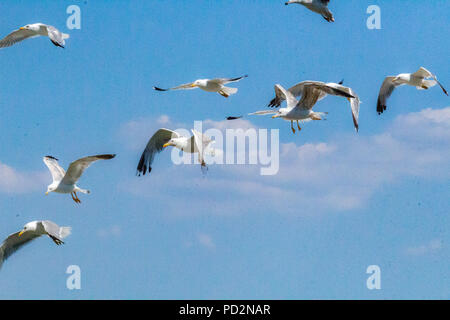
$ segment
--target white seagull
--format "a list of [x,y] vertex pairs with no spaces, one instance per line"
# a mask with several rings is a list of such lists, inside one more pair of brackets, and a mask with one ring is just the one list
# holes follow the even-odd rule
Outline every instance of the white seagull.
[[194,136],[190,137],[181,136],[176,132],[165,128],[161,128],[151,137],[145,149],[142,154],[137,167],[137,173],[140,177],[141,174],[145,175],[147,171],[150,173],[152,169],[151,165],[156,154],[160,152],[165,148],[169,146],[172,146],[184,152],[191,153],[198,153],[198,157],[202,170],[207,167],[204,158],[205,155],[214,155],[214,149],[208,147],[214,143],[209,137],[193,129],[191,130]]
[[79,188],[76,184],[83,173],[93,162],[100,160],[108,160],[114,158],[115,154],[106,154],[104,155],[98,155],[85,157],[72,162],[69,167],[67,173],[65,171],[58,163],[58,159],[51,156],[47,156],[42,159],[50,170],[53,180],[52,184],[49,185],[46,194],[47,195],[51,192],[66,194],[70,193],[73,200],[77,203],[82,203],[75,192],[80,192],[86,194],[90,194],[90,191]]
[[30,24],[20,28],[12,32],[0,41],[0,48],[10,47],[11,46],[26,39],[41,36],[48,36],[52,43],[56,46],[64,48],[65,44],[65,39],[71,37],[67,34],[60,32],[59,30],[52,26],[41,23],[36,23],[34,24]]
[[[426,90],[436,85],[436,84],[440,86],[444,93],[448,96],[448,93],[441,83],[438,81],[436,76],[429,71],[423,67],[419,67],[421,68],[416,72],[411,74],[406,73],[393,76],[386,77],[381,87],[378,98],[377,105],[377,110],[378,114],[382,113],[386,110],[386,106],[387,100],[391,95],[396,87],[400,86],[405,85],[415,86],[418,90]],[[428,81],[427,78],[434,78]]]
[[[294,86],[287,90],[279,84],[275,85],[275,90],[276,96],[269,104],[270,107],[279,107],[285,99],[287,102],[287,107],[274,110],[258,111],[249,115],[259,115],[274,114],[271,118],[281,118],[291,122],[291,130],[295,133],[292,121],[296,121],[298,130],[300,130],[299,121],[321,120],[324,119],[327,113],[321,112],[314,112],[312,109],[317,102],[329,95],[341,96],[347,98],[350,103],[353,121],[356,131],[358,131],[359,126],[358,122],[360,102],[359,98],[351,88],[335,83],[326,83],[315,81],[304,81]],[[301,96],[300,101],[295,98]]]
[[231,95],[236,94],[239,90],[236,88],[226,87],[225,85],[233,82],[237,82],[244,78],[248,77],[248,74],[240,77],[228,79],[229,78],[207,79],[198,79],[191,83],[184,84],[176,87],[166,89],[162,89],[158,87],[152,87],[158,91],[181,90],[188,90],[198,88],[208,92],[216,92],[223,96],[223,97],[227,98]]
[[68,236],[71,232],[71,227],[60,227],[53,222],[48,220],[46,221],[35,221],[27,223],[21,231],[12,234],[6,238],[3,242],[0,247],[0,268],[5,260],[9,257],[16,251],[26,244],[39,237],[43,235],[47,235],[54,241],[56,245],[64,244],[63,239]]
[[300,4],[312,11],[322,15],[324,19],[328,21],[329,22],[335,22],[334,17],[332,13],[328,8],[328,3],[329,5],[330,0],[294,0],[292,1],[288,1],[284,4],[286,5],[293,4]]

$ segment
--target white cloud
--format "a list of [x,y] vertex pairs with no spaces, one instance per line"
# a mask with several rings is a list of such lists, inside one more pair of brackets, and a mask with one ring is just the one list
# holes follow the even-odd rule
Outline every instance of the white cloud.
[[216,247],[216,246],[211,236],[207,234],[201,233],[197,235],[197,240],[200,245],[206,248],[211,249],[215,249]]
[[97,232],[97,236],[101,238],[115,237],[119,237],[121,234],[121,227],[117,225],[114,225],[112,226],[100,228]]
[[36,191],[43,188],[45,185],[46,179],[50,178],[42,172],[21,172],[5,164],[0,162],[0,193],[16,194],[15,193],[21,194]]
[[[212,165],[206,177],[201,177],[199,166],[173,166],[158,173],[157,164],[151,178],[140,181],[126,183],[124,188],[140,197],[155,197],[147,192],[148,188],[157,187],[177,195],[179,201],[167,201],[168,211],[183,215],[196,214],[200,212],[222,214],[269,211],[300,215],[313,214],[322,211],[344,211],[364,207],[377,191],[388,187],[393,183],[400,183],[404,178],[413,177],[446,181],[450,175],[450,107],[442,109],[426,109],[419,112],[399,116],[386,131],[379,134],[365,136],[360,134],[339,134],[328,141],[298,145],[292,142],[281,144],[280,165],[279,173],[274,176],[260,176],[258,166],[240,165],[219,166]],[[206,120],[209,127],[225,128],[230,122]],[[246,127],[252,127],[250,122],[241,122]],[[159,198],[167,195],[158,193]]]
[[418,256],[427,254],[439,251],[442,247],[442,241],[437,239],[434,239],[428,243],[423,245],[412,247],[410,247],[406,249],[406,253],[407,255]]

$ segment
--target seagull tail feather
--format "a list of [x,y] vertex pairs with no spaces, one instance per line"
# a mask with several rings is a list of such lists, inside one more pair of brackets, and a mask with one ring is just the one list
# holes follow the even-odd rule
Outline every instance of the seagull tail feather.
[[61,227],[60,230],[60,238],[63,239],[70,235],[71,233],[72,228],[70,227]]

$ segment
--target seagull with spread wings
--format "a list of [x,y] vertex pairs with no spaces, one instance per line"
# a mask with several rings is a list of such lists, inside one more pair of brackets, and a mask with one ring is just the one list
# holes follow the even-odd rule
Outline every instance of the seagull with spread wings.
[[448,93],[441,83],[438,81],[436,76],[422,66],[420,69],[414,73],[410,74],[406,73],[400,74],[396,76],[392,76],[386,77],[381,87],[378,98],[377,105],[377,110],[378,114],[382,113],[386,110],[386,106],[387,100],[392,94],[395,89],[400,86],[405,85],[415,86],[419,90],[426,90],[438,84],[443,91],[448,97]]
[[166,89],[162,89],[158,87],[152,87],[158,91],[181,90],[188,90],[198,88],[208,92],[216,92],[223,96],[223,97],[227,98],[231,95],[236,94],[239,90],[236,88],[226,87],[225,85],[229,83],[241,81],[244,78],[248,77],[248,75],[246,75],[236,78],[228,78],[206,79],[199,79],[191,83],[185,84],[175,87]]
[[142,154],[137,167],[137,173],[140,177],[141,174],[145,175],[147,171],[150,173],[152,169],[152,165],[155,155],[160,152],[165,148],[169,146],[172,146],[184,152],[191,153],[197,153],[199,162],[201,165],[202,170],[207,167],[204,157],[206,155],[214,155],[215,150],[209,147],[214,143],[209,137],[193,129],[192,128],[193,137],[185,137],[172,130],[161,128],[151,137],[145,149]]
[[105,154],[103,155],[98,155],[85,157],[72,162],[69,167],[67,173],[58,163],[58,159],[51,156],[47,156],[42,159],[50,170],[53,180],[52,184],[49,185],[46,194],[47,196],[50,192],[54,192],[64,194],[71,194],[73,200],[77,203],[82,203],[75,192],[80,192],[86,194],[90,194],[89,190],[79,188],[76,184],[83,173],[93,162],[100,160],[108,160],[114,158],[115,154]]
[[[274,110],[258,111],[249,115],[260,115],[273,114],[272,118],[281,118],[291,122],[291,130],[295,133],[293,125],[293,121],[297,121],[297,127],[300,132],[301,128],[298,121],[303,121],[320,120],[324,119],[327,113],[321,112],[315,112],[312,110],[316,103],[329,95],[339,96],[347,98],[350,104],[354,126],[357,132],[359,128],[358,120],[359,116],[360,100],[353,89],[336,83],[325,83],[317,81],[304,81],[294,86],[287,90],[279,84],[275,85],[275,90],[276,96],[269,104],[270,107],[279,107],[285,99],[287,102],[287,107]],[[300,101],[296,98],[301,96]]]
[[11,46],[26,39],[41,36],[47,36],[55,46],[64,48],[65,44],[65,39],[71,37],[67,34],[60,32],[59,30],[52,26],[41,23],[36,23],[34,24],[30,24],[20,28],[12,32],[4,38],[0,40],[0,48],[10,47]]
[[46,235],[50,237],[54,241],[56,245],[64,244],[63,239],[71,233],[71,227],[61,227],[51,221],[35,221],[27,223],[21,231],[12,234],[6,238],[0,246],[0,268],[5,260],[11,256],[15,252],[23,246],[29,243],[33,240],[41,236]]
[[329,22],[335,22],[334,17],[332,13],[328,8],[328,3],[329,5],[330,0],[292,0],[294,1],[289,1],[285,2],[285,5],[294,4],[300,4],[304,6],[310,10],[319,14],[321,14],[324,19]]

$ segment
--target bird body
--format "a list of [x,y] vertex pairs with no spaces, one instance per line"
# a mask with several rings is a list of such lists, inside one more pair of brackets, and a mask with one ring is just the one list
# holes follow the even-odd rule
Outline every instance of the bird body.
[[53,182],[48,186],[46,194],[47,195],[52,192],[63,194],[71,194],[73,200],[77,203],[81,203],[81,202],[75,192],[80,192],[86,194],[90,194],[89,190],[82,189],[77,186],[77,182],[85,170],[94,162],[98,160],[109,160],[116,156],[112,154],[106,154],[102,155],[91,156],[79,159],[71,163],[67,172],[63,168],[59,166],[58,161],[55,157],[49,156],[44,157],[43,160],[49,169],[53,178]]
[[21,231],[12,234],[6,238],[0,246],[0,269],[2,266],[3,262],[24,245],[43,235],[47,235],[58,245],[64,244],[63,239],[71,233],[71,227],[60,227],[52,221],[44,220],[46,221],[34,221],[27,223]]
[[[438,81],[436,76],[422,66],[420,69],[414,73],[403,73],[396,76],[389,76],[385,78],[381,87],[378,98],[377,105],[377,110],[378,114],[382,113],[386,110],[387,106],[386,107],[387,100],[392,94],[395,89],[400,86],[407,85],[416,87],[419,90],[426,90],[437,85],[439,85],[445,94],[448,95],[448,93],[441,83]],[[426,79],[431,78],[433,79]]]
[[26,39],[41,36],[47,36],[55,46],[64,48],[65,44],[65,39],[71,37],[67,34],[60,32],[59,30],[52,26],[41,23],[36,23],[34,24],[30,24],[20,28],[12,32],[4,38],[0,40],[0,48],[8,47],[13,45]]
[[206,79],[198,79],[191,83],[181,85],[173,88],[164,89],[157,87],[153,87],[157,91],[182,90],[188,90],[192,89],[199,88],[207,92],[216,92],[223,96],[227,98],[231,95],[236,94],[239,90],[236,88],[226,87],[225,85],[233,82],[237,82],[248,76],[246,75],[241,77],[235,78],[228,78]]
[[207,153],[212,154],[214,151],[207,148],[214,142],[209,137],[193,129],[191,130],[194,136],[188,137],[182,136],[172,130],[161,128],[151,137],[141,157],[137,167],[137,175],[145,175],[148,171],[150,173],[152,169],[152,163],[156,154],[160,152],[167,147],[172,146],[186,153],[198,153],[199,158],[198,159],[202,167],[206,167],[206,164],[204,160],[204,155]]
[[329,22],[335,22],[334,17],[332,13],[328,8],[328,4],[330,0],[292,0],[294,1],[289,1],[285,3],[285,5],[294,4],[299,4],[304,6],[310,10],[323,16],[323,18]]
[[[281,118],[291,122],[291,130],[295,133],[293,126],[293,121],[297,122],[298,130],[302,130],[298,122],[299,121],[324,120],[327,113],[321,112],[316,112],[312,110],[316,103],[329,95],[341,96],[347,98],[350,103],[354,125],[357,132],[359,127],[358,123],[360,102],[359,98],[353,90],[340,84],[332,83],[327,83],[316,81],[304,81],[299,83],[287,90],[279,84],[275,85],[275,98],[270,101],[269,107],[279,107],[285,99],[287,102],[287,107],[278,109],[278,111],[258,111],[249,115],[258,115],[273,114],[272,118]],[[300,101],[295,97],[301,97]]]

